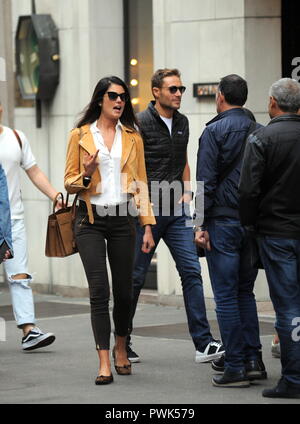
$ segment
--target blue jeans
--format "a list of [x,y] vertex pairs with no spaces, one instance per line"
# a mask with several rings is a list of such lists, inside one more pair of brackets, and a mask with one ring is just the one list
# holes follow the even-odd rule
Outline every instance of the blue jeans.
[[211,251],[206,251],[206,255],[212,287],[216,304],[216,311],[223,344],[225,348],[225,367],[233,371],[243,370],[245,361],[256,359],[261,348],[259,333],[259,326],[255,298],[253,291],[255,279],[258,271],[251,267],[249,259],[248,239],[243,228],[238,220],[229,218],[211,219],[208,226],[211,244]]
[[275,325],[280,341],[282,372],[282,376],[289,382],[300,385],[300,284],[300,240],[272,238],[266,236],[259,239],[260,253],[265,269],[269,287],[271,299],[276,313],[276,321]]
[[[30,285],[33,279],[28,270],[27,247],[27,240],[26,231],[23,219],[11,220],[12,232],[12,241],[14,253],[14,257],[4,262],[4,268],[8,278],[14,316],[18,326],[20,327],[25,324],[35,324],[35,316],[33,294]],[[18,274],[27,274],[27,279],[14,279],[13,276]]]
[[[184,208],[180,205],[180,211],[179,216],[156,216],[156,225],[152,227],[152,231],[156,248],[161,238],[166,243],[174,260],[181,279],[184,300],[189,330],[192,339],[197,350],[203,351],[209,342],[213,339],[211,334],[209,325],[207,320],[200,266],[194,242],[194,236],[192,227],[186,225],[186,221],[192,218],[184,213]],[[132,321],[134,316],[140,292],[144,285],[146,275],[155,250],[154,248],[150,254],[146,254],[141,251],[142,242],[144,231],[137,223],[137,233],[135,259],[135,263],[133,275],[133,300]],[[131,333],[133,325],[131,320],[129,328],[129,333]]]
[[7,185],[6,178],[3,168],[0,163],[0,247],[5,240],[12,252],[12,244],[11,223],[10,206],[9,202]]

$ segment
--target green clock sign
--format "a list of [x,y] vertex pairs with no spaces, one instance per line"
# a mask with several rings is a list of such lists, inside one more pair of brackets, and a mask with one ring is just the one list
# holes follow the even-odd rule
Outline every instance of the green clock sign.
[[16,33],[16,59],[17,79],[21,92],[21,96],[25,99],[32,99],[44,101],[48,101],[53,98],[59,81],[59,48],[58,31],[50,15],[44,15],[35,14],[28,16],[20,16]]

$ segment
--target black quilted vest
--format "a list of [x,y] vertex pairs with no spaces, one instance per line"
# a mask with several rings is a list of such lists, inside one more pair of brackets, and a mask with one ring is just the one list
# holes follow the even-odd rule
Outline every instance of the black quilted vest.
[[[165,181],[169,183],[176,181],[182,182],[182,177],[186,162],[189,131],[188,119],[176,110],[173,116],[172,129],[172,135],[171,137],[168,127],[160,117],[154,106],[155,102],[153,100],[145,111],[139,113],[137,116],[144,144],[146,168],[150,194],[151,194],[151,182],[156,181],[160,182]],[[154,201],[153,196],[150,200]]]

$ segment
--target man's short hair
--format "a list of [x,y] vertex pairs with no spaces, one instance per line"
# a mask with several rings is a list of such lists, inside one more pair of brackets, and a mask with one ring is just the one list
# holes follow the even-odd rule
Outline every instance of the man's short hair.
[[297,113],[300,108],[300,84],[295,79],[287,78],[283,78],[273,83],[269,91],[270,96],[274,98],[277,102],[279,108],[284,112]]
[[222,78],[219,84],[219,90],[224,96],[226,102],[231,105],[238,106],[242,106],[246,103],[248,94],[248,89],[247,82],[241,77],[235,74],[231,74],[226,76]]
[[154,74],[152,77],[151,81],[151,85],[152,89],[154,87],[161,88],[163,84],[163,79],[170,76],[177,76],[179,79],[181,76],[181,74],[179,70],[177,69],[173,69],[165,68],[163,69],[158,69]]

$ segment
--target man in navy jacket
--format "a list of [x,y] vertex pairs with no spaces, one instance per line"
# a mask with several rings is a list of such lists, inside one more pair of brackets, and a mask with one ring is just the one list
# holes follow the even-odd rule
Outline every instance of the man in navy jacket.
[[[225,373],[213,377],[212,384],[219,387],[249,387],[250,380],[267,378],[266,372],[261,359],[258,317],[253,289],[257,273],[250,263],[248,243],[249,239],[239,220],[239,206],[238,187],[242,157],[225,177],[224,176],[241,151],[247,136],[252,127],[252,122],[243,110],[243,106],[247,100],[248,90],[246,81],[237,75],[229,75],[221,79],[216,99],[216,104],[218,115],[208,123],[199,141],[197,168],[197,182],[204,182],[204,221],[202,226],[196,227],[195,236],[195,242],[206,249],[206,255],[212,287],[216,304],[216,311],[222,339],[225,349],[225,360],[211,363],[213,368]],[[196,217],[199,218],[200,192],[198,189],[196,201]]]

